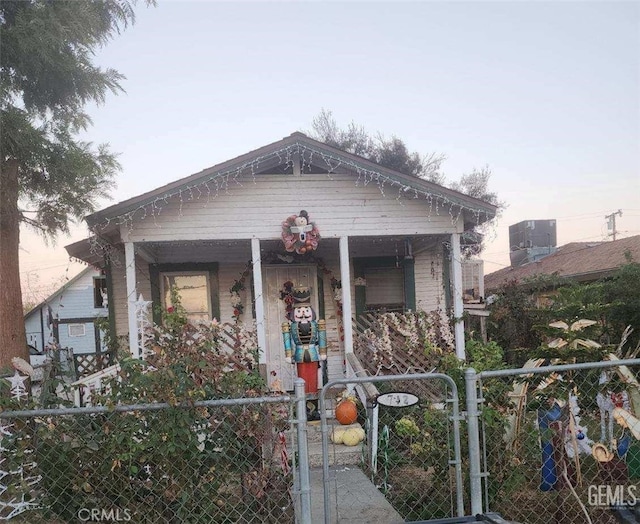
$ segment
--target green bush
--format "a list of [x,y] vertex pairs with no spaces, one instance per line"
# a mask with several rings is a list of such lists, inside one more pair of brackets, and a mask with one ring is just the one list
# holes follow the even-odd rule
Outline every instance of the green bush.
[[[56,416],[24,419],[17,425],[19,438],[14,441],[33,454],[36,471],[41,477],[36,489],[46,516],[74,522],[81,508],[116,508],[130,513],[134,522],[287,522],[293,520],[289,494],[290,476],[279,459],[277,434],[287,428],[289,413],[287,404],[270,404],[198,407],[193,404],[200,400],[262,396],[267,394],[266,386],[258,372],[258,354],[254,336],[242,326],[222,326],[215,322],[195,325],[188,323],[180,307],[166,313],[163,326],[155,326],[149,330],[150,343],[146,360],[127,359],[121,360],[119,374],[105,384],[103,390],[92,394],[90,403],[115,408],[107,413]],[[171,407],[151,410],[135,409],[120,412],[115,406],[141,404],[168,403]],[[17,465],[24,461],[25,451],[16,444],[12,458]],[[223,343],[224,330],[235,329],[236,344]]]

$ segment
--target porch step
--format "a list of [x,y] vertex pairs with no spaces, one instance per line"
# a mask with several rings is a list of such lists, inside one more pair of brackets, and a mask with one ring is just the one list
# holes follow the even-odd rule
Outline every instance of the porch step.
[[[329,438],[328,449],[328,458],[330,466],[358,465],[362,463],[365,443],[362,442],[355,446],[348,446],[340,444],[333,444]],[[312,421],[307,424],[307,437],[310,467],[321,467],[323,463],[321,421]],[[328,432],[329,436],[331,435],[333,428],[349,429],[350,428],[361,428],[361,425],[357,423],[350,425],[342,425],[334,419],[329,419]]]

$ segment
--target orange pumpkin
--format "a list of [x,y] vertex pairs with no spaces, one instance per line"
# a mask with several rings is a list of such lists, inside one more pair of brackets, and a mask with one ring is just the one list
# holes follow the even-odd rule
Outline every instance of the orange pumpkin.
[[357,410],[355,402],[351,400],[343,400],[336,406],[335,411],[335,417],[341,424],[346,425],[353,424],[357,419]]

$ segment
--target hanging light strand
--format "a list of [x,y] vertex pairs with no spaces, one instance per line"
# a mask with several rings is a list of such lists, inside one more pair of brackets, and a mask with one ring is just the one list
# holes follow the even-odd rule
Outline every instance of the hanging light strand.
[[429,206],[428,219],[434,214],[439,215],[446,209],[453,223],[458,220],[464,212],[470,213],[478,224],[493,218],[494,214],[480,206],[474,206],[443,192],[421,188],[381,172],[365,168],[352,160],[340,157],[322,150],[315,150],[304,144],[296,142],[256,158],[232,169],[219,171],[210,174],[197,182],[167,191],[164,195],[156,196],[134,208],[120,214],[102,219],[91,228],[95,234],[113,224],[127,228],[131,231],[135,220],[144,220],[148,215],[152,216],[157,227],[162,227],[156,222],[164,206],[174,199],[178,201],[178,215],[182,218],[186,202],[200,201],[206,194],[206,205],[223,193],[229,193],[230,184],[244,188],[240,179],[247,174],[255,184],[261,165],[274,160],[291,168],[295,158],[300,158],[302,168],[307,165],[310,170],[315,158],[319,156],[321,160],[315,162],[326,169],[326,176],[332,181],[335,173],[342,168],[356,172],[355,187],[367,186],[371,183],[375,183],[382,196],[386,198],[385,185],[399,190],[394,198],[401,203],[403,198],[424,198]]

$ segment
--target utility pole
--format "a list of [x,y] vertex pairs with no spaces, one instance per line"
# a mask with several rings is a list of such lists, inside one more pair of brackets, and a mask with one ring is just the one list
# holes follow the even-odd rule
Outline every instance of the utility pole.
[[616,227],[616,215],[622,217],[622,211],[619,209],[618,211],[604,217],[608,221],[607,228],[612,232],[607,235],[612,236],[614,241],[616,240],[616,233],[617,235]]

